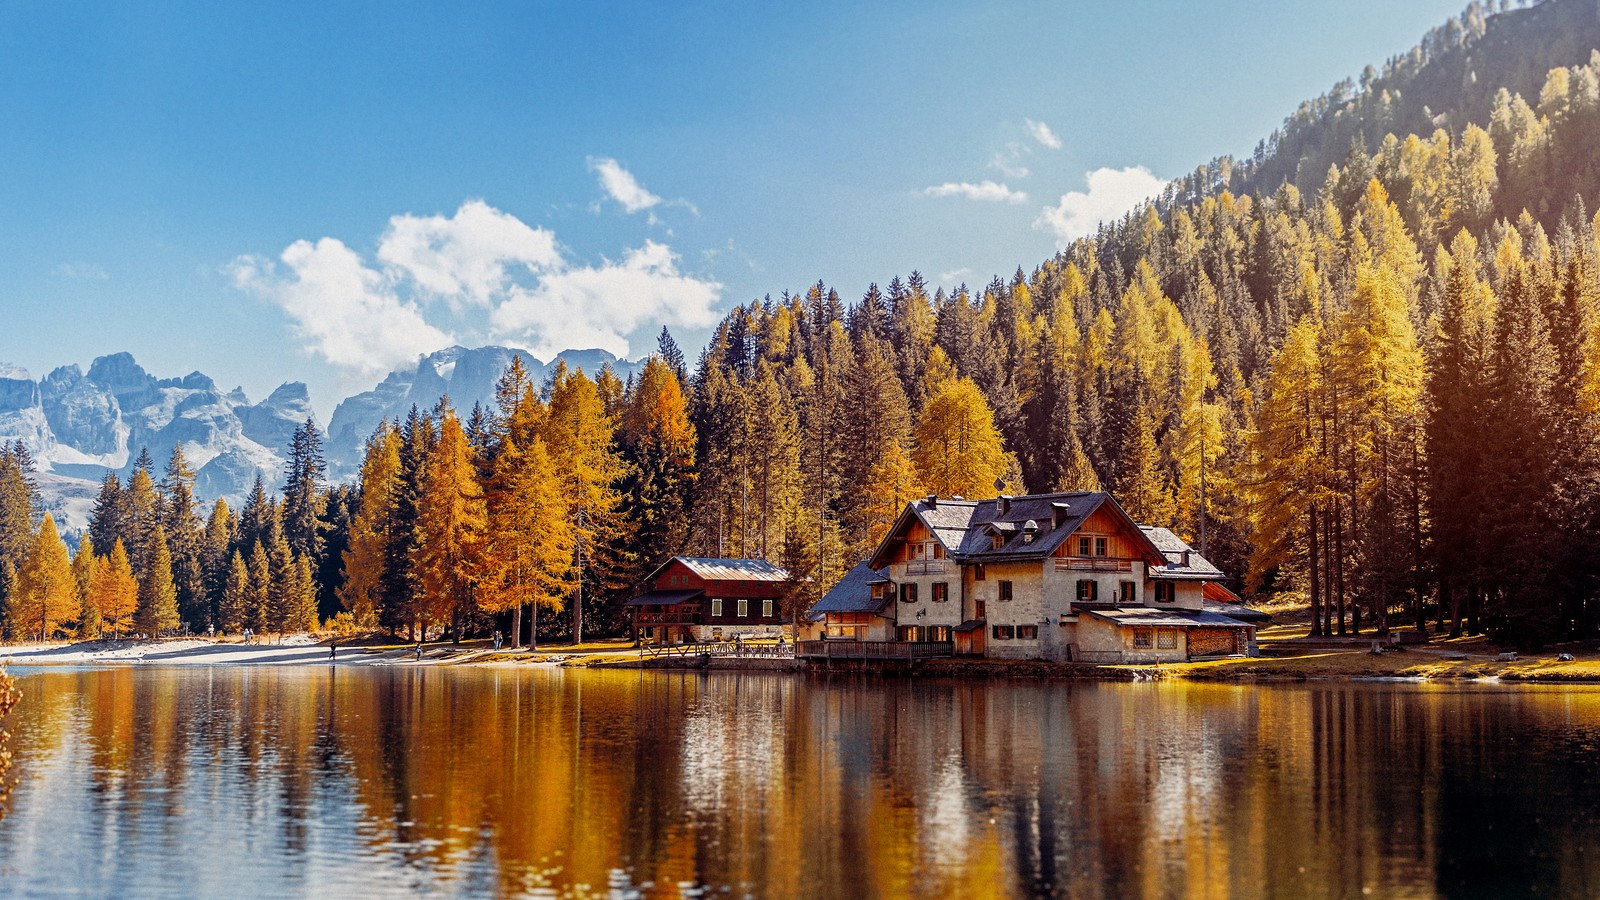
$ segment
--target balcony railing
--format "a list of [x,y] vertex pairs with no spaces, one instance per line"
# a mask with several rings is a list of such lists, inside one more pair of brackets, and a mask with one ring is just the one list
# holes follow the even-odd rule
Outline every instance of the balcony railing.
[[944,560],[919,560],[906,562],[906,576],[912,576],[941,575],[949,573],[949,562]]
[[1059,572],[1099,572],[1132,573],[1135,560],[1094,557],[1067,557],[1054,559],[1055,570]]
[[954,655],[954,642],[862,641],[834,640],[806,641],[798,643],[798,655],[802,658],[910,660],[949,657]]

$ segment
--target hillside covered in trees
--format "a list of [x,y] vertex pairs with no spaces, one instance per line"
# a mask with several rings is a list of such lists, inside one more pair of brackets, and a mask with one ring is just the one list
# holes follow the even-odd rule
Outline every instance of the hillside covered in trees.
[[259,490],[237,517],[221,503],[201,520],[180,453],[157,482],[146,464],[125,485],[108,476],[71,598],[58,584],[67,551],[27,506],[27,456],[17,447],[0,456],[0,566],[12,635],[106,628],[296,628],[343,610],[353,623],[412,634],[474,631],[540,614],[540,634],[616,633],[624,627],[619,605],[672,553],[770,558],[794,572],[790,607],[802,610],[877,542],[906,501],[917,496],[1109,488],[1138,520],[1175,529],[1257,596],[1288,592],[1310,603],[1317,633],[1418,626],[1479,632],[1522,645],[1596,636],[1598,580],[1583,559],[1600,507],[1600,245],[1592,209],[1600,192],[1600,10],[1591,0],[1552,0],[1490,13],[1476,3],[1410,53],[1305,105],[1248,161],[1217,160],[1174,184],[1163,196],[1036,266],[976,289],[932,290],[914,271],[847,301],[824,282],[732,309],[692,363],[663,330],[658,353],[631,379],[559,368],[539,385],[513,365],[491,405],[456,411],[446,403],[381,426],[369,441],[359,485],[327,487],[314,423],[298,431],[281,502]]

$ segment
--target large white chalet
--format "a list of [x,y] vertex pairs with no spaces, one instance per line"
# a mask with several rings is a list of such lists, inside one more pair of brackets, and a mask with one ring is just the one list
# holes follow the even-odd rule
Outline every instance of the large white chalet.
[[872,556],[855,567],[806,614],[809,641],[801,646],[802,656],[844,658],[911,658],[952,654],[1004,658],[1086,662],[1162,662],[1254,652],[1254,617],[1221,582],[1224,574],[1168,529],[1136,524],[1107,492],[1075,492],[970,500],[932,496],[909,503]]

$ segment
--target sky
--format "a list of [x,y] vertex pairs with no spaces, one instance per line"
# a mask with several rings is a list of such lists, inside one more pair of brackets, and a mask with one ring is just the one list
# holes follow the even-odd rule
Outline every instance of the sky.
[[1301,102],[1409,47],[1462,6],[1462,0],[1261,2],[910,2],[440,3],[112,4],[0,0],[0,358],[41,376],[55,367],[126,349],[159,378],[200,371],[259,400],[283,381],[306,381],[320,415],[419,355],[454,344],[525,347],[544,359],[563,348],[600,347],[632,359],[650,352],[664,324],[693,358],[714,324],[732,305],[825,281],[849,301],[914,269],[947,288],[1031,270],[1061,246],[1218,154],[1246,155]]

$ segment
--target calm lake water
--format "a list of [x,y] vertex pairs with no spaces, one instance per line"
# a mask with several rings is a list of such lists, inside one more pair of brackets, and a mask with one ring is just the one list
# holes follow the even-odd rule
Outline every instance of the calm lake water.
[[766,674],[469,669],[130,668],[18,670],[24,700],[8,721],[18,758],[16,791],[0,829],[0,895],[355,896],[407,894],[826,897],[1561,896],[1600,895],[1600,689],[1385,684],[1260,686],[880,680]]

